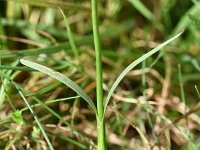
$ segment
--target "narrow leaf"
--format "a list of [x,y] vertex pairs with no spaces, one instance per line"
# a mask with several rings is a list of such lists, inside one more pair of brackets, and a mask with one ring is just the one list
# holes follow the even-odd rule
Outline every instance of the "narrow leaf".
[[51,69],[42,65],[26,60],[22,59],[20,61],[22,64],[39,71],[44,73],[45,74],[46,74],[56,79],[66,85],[74,91],[84,99],[92,108],[95,112],[96,113],[97,113],[96,108],[96,107],[93,102],[91,98],[89,97],[87,93],[84,92],[80,86],[79,86],[73,81],[67,77],[62,74]]
[[12,1],[16,3],[23,3],[33,6],[44,7],[51,8],[49,7],[54,8],[60,7],[67,10],[76,9],[80,10],[81,9],[89,9],[89,8],[82,5],[78,3],[74,3],[62,1],[63,2],[52,0],[54,1],[50,0],[31,0],[33,1],[29,0],[9,0],[7,1]]
[[192,15],[196,16],[199,16],[200,14],[200,10],[199,12],[200,7],[200,3],[198,3],[194,5],[189,9],[188,10],[188,11],[184,13],[186,14],[183,14],[180,20],[174,29],[172,33],[173,34],[178,32],[183,29],[185,29],[185,30],[189,27],[191,27],[192,21],[190,17],[188,17]]
[[143,1],[137,0],[127,0],[131,3],[132,3],[133,6],[146,18],[151,21],[155,20],[154,19],[154,16],[152,12],[141,2]]
[[109,102],[112,95],[119,84],[129,71],[130,71],[136,66],[140,63],[147,59],[149,57],[154,54],[160,50],[165,46],[174,40],[178,37],[183,33],[183,31],[181,32],[175,36],[161,44],[149,52],[145,54],[130,64],[118,77],[113,84],[111,88],[108,93],[108,94],[106,98],[104,109],[104,113],[105,115],[106,108]]

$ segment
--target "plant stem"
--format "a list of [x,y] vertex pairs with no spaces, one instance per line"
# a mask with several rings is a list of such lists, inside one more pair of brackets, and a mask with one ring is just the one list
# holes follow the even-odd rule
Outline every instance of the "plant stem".
[[97,125],[98,139],[98,143],[97,150],[106,150],[106,140],[105,123],[104,114],[103,97],[103,90],[102,73],[102,68],[101,51],[101,47],[100,42],[98,25],[97,12],[97,0],[91,0],[92,8],[92,21],[94,42],[96,58],[96,86],[97,104]]

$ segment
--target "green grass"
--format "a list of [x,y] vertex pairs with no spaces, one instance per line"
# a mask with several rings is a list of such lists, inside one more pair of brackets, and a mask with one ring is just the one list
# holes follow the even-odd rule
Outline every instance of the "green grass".
[[95,149],[102,150],[109,149],[136,150],[151,149],[173,149],[182,150],[199,149],[199,138],[198,134],[199,118],[199,76],[200,64],[199,43],[200,37],[198,33],[199,29],[199,2],[190,0],[178,1],[172,1],[168,0],[160,2],[133,0],[125,1],[114,0],[108,1],[79,1],[70,0],[66,2],[52,0],[46,1],[7,0],[9,1],[0,1],[0,121],[0,149],[67,149],[71,150],[80,149]]

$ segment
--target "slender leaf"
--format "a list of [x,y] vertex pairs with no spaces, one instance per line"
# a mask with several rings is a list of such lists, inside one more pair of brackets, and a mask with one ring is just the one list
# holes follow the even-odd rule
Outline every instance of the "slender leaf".
[[[0,77],[2,80],[3,81],[1,86],[0,89],[0,108],[1,108],[3,103],[5,99],[6,92],[5,91],[6,88],[8,83],[8,79],[3,79],[3,78],[2,74],[6,74],[7,76],[11,76],[11,75],[13,72],[13,70],[10,70],[6,71],[8,70],[4,71],[6,70],[1,70],[1,67],[0,70]],[[15,67],[18,63],[18,61],[15,61],[12,65],[11,63],[12,66],[10,67]]]
[[91,98],[84,92],[80,86],[79,86],[73,81],[67,77],[62,74],[51,69],[42,65],[26,60],[22,59],[20,59],[20,62],[25,65],[29,67],[44,73],[54,78],[63,83],[69,87],[73,90],[85,100],[92,108],[95,112],[95,114],[96,112],[97,114],[96,107],[93,102]]
[[195,84],[195,88],[198,95],[199,100],[200,98],[200,93],[196,85]]
[[45,7],[50,8],[50,7],[54,8],[61,7],[61,8],[69,10],[73,8],[76,9],[89,9],[83,5],[77,3],[63,2],[65,1],[60,2],[55,0],[33,0],[35,1],[31,0],[8,0],[6,1],[11,1],[19,3],[23,3],[34,6]]
[[69,43],[73,52],[75,56],[79,61],[79,65],[80,63],[79,53],[74,40],[73,34],[70,27],[69,22],[67,18],[61,8],[59,8],[62,15],[64,19],[66,28],[67,34],[69,41]]
[[33,116],[36,122],[39,127],[39,128],[41,131],[48,145],[50,150],[54,150],[53,146],[52,146],[51,142],[48,137],[46,132],[41,123],[39,119],[29,104],[27,100],[24,95],[19,88],[16,87],[20,95],[26,104]]
[[200,3],[196,3],[198,4],[194,4],[193,7],[192,7],[184,14],[179,22],[172,33],[173,34],[178,32],[184,29],[186,29],[191,26],[192,20],[188,17],[192,15],[199,16],[200,14],[200,10],[199,12],[200,7]]
[[179,63],[178,67],[178,71],[179,81],[180,90],[181,94],[181,101],[183,102],[184,106],[184,115],[186,112],[186,102],[185,98],[184,87],[183,82],[181,69],[181,65]]
[[178,37],[183,33],[183,31],[181,32],[175,36],[166,41],[155,48],[149,52],[145,54],[130,64],[118,77],[113,84],[107,95],[105,103],[104,112],[105,114],[106,108],[107,106],[111,97],[118,85],[121,81],[126,75],[129,71],[130,71],[136,66],[140,63],[147,59],[149,57],[154,54],[160,50],[165,46],[174,40]]
[[[45,102],[45,104],[49,104],[59,102],[70,100],[79,98],[81,96],[74,96],[72,97],[62,98],[53,100],[49,100]],[[31,105],[31,107],[35,107],[43,105],[40,103],[35,104]],[[21,109],[21,111],[25,111],[28,110],[28,107],[23,107],[25,108]],[[34,94],[30,95],[28,96],[34,96]]]
[[[18,57],[29,56],[37,55],[45,53],[46,54],[56,53],[64,49],[69,49],[70,47],[70,46],[69,42],[65,42],[58,45],[55,45],[43,48],[37,48],[25,50],[15,51],[4,53],[0,52],[0,59],[14,58]],[[120,25],[112,26],[113,27],[106,30],[106,31],[100,34],[101,39],[103,40],[118,36],[124,32],[125,32],[131,29],[132,28],[134,24],[132,20],[128,20],[121,23]],[[93,41],[92,40],[92,36],[86,36],[82,38],[80,38],[75,40],[76,44],[76,46],[87,45],[92,45]],[[12,21],[12,26],[15,22],[16,21]],[[115,30],[115,32],[112,31]],[[1,18],[0,21],[1,23]]]
[[154,16],[152,12],[139,0],[129,0],[129,1],[142,15],[146,18],[151,21],[154,20]]
[[[23,67],[16,66],[4,65],[0,65],[0,69],[16,70],[25,71],[34,71],[34,70],[30,68],[25,66]],[[72,64],[61,64],[60,66],[56,66],[52,68],[57,71],[60,70],[66,69],[67,67],[71,65]]]

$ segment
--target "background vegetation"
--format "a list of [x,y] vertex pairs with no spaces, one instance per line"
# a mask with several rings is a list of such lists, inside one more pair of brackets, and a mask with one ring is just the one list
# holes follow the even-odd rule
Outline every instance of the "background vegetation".
[[[198,111],[200,107],[199,101],[200,97],[198,90],[200,78],[200,41],[200,17],[200,2],[195,0],[103,0],[98,2],[100,33],[102,49],[104,93],[106,94],[117,77],[130,63],[184,29],[184,33],[172,43],[164,48],[158,53],[152,56],[132,70],[120,84],[113,95],[106,112],[106,125],[108,150],[116,149],[127,150],[160,149],[189,150],[200,149],[200,117]],[[62,73],[80,85],[90,96],[96,105],[95,82],[95,55],[93,43],[90,1],[74,0],[63,1],[59,0],[9,0],[0,2],[0,104],[0,149],[48,149],[48,141],[57,150],[96,149],[97,134],[95,114],[85,101],[80,98],[76,93],[58,81],[42,73],[24,66],[18,61],[23,58],[42,64]],[[70,45],[69,36],[63,16],[58,7],[62,9],[69,23],[77,51]],[[38,120],[41,124],[41,129],[38,125]],[[46,141],[45,135],[50,140]]]

